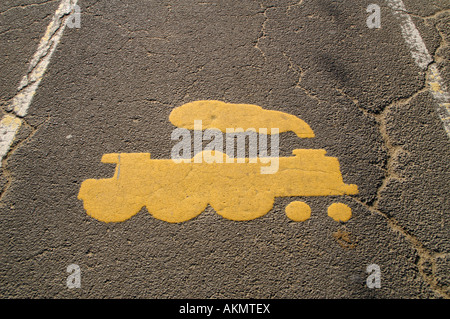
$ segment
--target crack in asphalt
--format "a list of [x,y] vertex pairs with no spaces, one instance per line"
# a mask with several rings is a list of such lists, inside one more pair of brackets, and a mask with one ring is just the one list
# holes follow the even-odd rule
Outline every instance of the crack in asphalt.
[[50,0],[46,1],[38,3],[34,3],[22,5],[13,6],[1,12],[0,11],[0,15],[3,15],[8,12],[15,9],[25,9],[31,7],[39,6],[42,5],[46,5],[46,4],[59,1],[60,0]]
[[[450,255],[441,253],[433,253],[424,246],[422,242],[403,228],[399,224],[396,220],[380,210],[378,204],[383,197],[382,193],[389,181],[393,179],[400,180],[404,179],[395,172],[394,168],[398,153],[409,154],[402,146],[394,146],[387,130],[386,124],[390,109],[395,106],[408,104],[420,94],[429,93],[428,82],[431,66],[438,62],[445,61],[445,57],[439,56],[439,52],[448,46],[447,40],[437,26],[439,22],[438,20],[434,26],[441,39],[440,43],[427,66],[425,71],[426,75],[422,85],[418,90],[407,97],[396,99],[379,111],[373,111],[367,110],[361,107],[356,99],[351,97],[339,89],[337,89],[340,93],[367,115],[371,116],[376,120],[380,134],[384,142],[384,146],[387,153],[387,160],[384,166],[385,176],[382,183],[377,190],[377,194],[373,203],[365,203],[352,196],[350,198],[360,204],[367,208],[372,212],[379,214],[387,220],[391,229],[400,233],[407,239],[411,246],[418,254],[419,258],[416,262],[420,275],[430,286],[436,293],[446,298],[450,298],[448,288],[444,285],[440,285],[436,276],[436,258]],[[421,18],[425,20],[431,19],[435,20],[441,18],[443,14],[450,12],[448,8],[428,16],[424,17],[407,12],[403,10],[394,10],[407,13],[415,17]],[[427,273],[426,268],[426,264],[431,264],[431,274]],[[296,86],[300,87],[300,79]]]
[[267,10],[273,7],[274,6],[270,6],[264,7],[265,6],[262,4],[260,4],[262,10],[264,8],[264,12],[263,10],[262,14],[264,17],[264,19],[261,25],[259,35],[255,42],[254,47],[255,48],[259,51],[264,59],[265,63],[267,60],[267,58],[263,50],[259,47],[259,43],[261,39],[266,38],[267,34],[266,36],[265,26],[268,20],[267,14]]
[[304,75],[304,71],[303,70],[300,66],[295,64],[292,60],[292,58],[285,53],[281,54],[286,58],[289,63],[288,67],[291,70],[296,74],[298,75],[298,79],[296,83],[294,83],[293,87],[296,88],[303,90],[306,95],[311,98],[321,103],[321,102],[325,103],[325,101],[320,99],[318,96],[312,93],[307,89],[301,85],[302,80]]
[[2,36],[11,32],[18,31],[24,31],[24,29],[25,29],[36,23],[40,23],[41,21],[46,20],[54,14],[52,13],[48,13],[50,14],[47,14],[43,17],[35,20],[31,19],[30,20],[29,19],[30,23],[24,24],[22,27],[18,28],[10,28],[0,32],[0,36]]
[[412,248],[417,252],[419,259],[416,263],[419,273],[424,280],[433,290],[433,291],[446,298],[450,298],[450,294],[446,291],[446,287],[439,285],[434,270],[431,275],[426,273],[423,265],[428,262],[431,263],[432,267],[436,268],[436,258],[440,255],[437,253],[432,253],[424,246],[422,242],[404,228],[392,217],[383,212],[379,209],[378,205],[383,196],[382,194],[389,181],[394,179],[399,180],[405,179],[398,175],[393,168],[397,160],[398,153],[409,154],[402,146],[394,146],[387,130],[386,124],[390,109],[395,106],[407,104],[421,94],[428,93],[428,84],[425,80],[422,87],[408,97],[402,98],[394,101],[385,107],[378,113],[364,109],[357,103],[357,101],[346,94],[342,94],[355,104],[361,110],[366,114],[373,117],[377,123],[379,132],[384,142],[384,146],[387,154],[387,159],[384,165],[385,176],[380,186],[378,187],[374,201],[371,203],[365,203],[356,198],[358,196],[349,196],[350,199],[364,206],[370,211],[379,215],[386,219],[390,228],[395,231],[403,235],[406,240],[410,243]]
[[392,9],[393,11],[402,12],[407,14],[413,17],[420,18],[424,20],[433,19],[437,19],[439,16],[440,15],[447,12],[450,12],[450,9],[443,9],[432,14],[427,16],[423,16],[416,14],[413,13],[406,10],[396,9]]

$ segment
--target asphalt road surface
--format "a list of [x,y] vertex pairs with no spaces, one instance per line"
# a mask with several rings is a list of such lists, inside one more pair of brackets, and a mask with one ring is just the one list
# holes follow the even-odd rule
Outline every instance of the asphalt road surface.
[[[2,107],[0,201],[0,297],[5,298],[446,298],[450,296],[449,176],[448,89],[450,85],[450,1],[417,0],[283,0],[115,1],[8,0],[0,2],[0,102]],[[344,183],[358,185],[357,195],[276,197],[272,209],[264,216],[244,222],[221,217],[209,204],[202,214],[186,222],[170,223],[155,218],[144,209],[126,221],[106,223],[89,216],[78,196],[83,180],[112,178],[116,165],[100,163],[104,153],[151,153],[151,159],[169,159],[176,141],[170,139],[174,128],[168,118],[174,108],[199,99],[258,105],[263,108],[293,114],[309,124],[316,137],[303,139],[290,132],[280,133],[280,156],[291,156],[293,149],[325,149],[328,156],[338,158]],[[289,220],[284,209],[291,201],[303,201],[311,207],[311,218],[301,222]],[[336,202],[347,204],[353,215],[347,222],[338,222],[327,216],[327,207]],[[379,27],[369,27],[378,18],[367,8],[371,3],[380,6]],[[208,188],[217,175],[204,180],[202,187]],[[71,4],[70,10],[59,10],[61,2]],[[75,263],[81,273],[66,268]]]

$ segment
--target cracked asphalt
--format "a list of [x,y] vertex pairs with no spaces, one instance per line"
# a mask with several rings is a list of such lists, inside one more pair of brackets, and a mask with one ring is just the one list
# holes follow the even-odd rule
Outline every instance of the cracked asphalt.
[[[308,0],[244,1],[240,0],[154,1],[80,0],[81,28],[66,28],[19,130],[0,167],[0,297],[11,298],[450,298],[449,182],[450,144],[426,78],[432,64],[438,68],[446,87],[450,89],[450,1],[403,0],[433,60],[425,70],[415,65],[394,11],[382,0],[352,0],[342,1]],[[247,103],[296,115],[312,127],[316,138],[300,139],[292,132],[280,133],[280,156],[290,156],[293,148],[322,149],[339,160],[344,183],[358,185],[358,196],[276,198],[273,209],[261,218],[244,222],[225,220],[209,207],[198,218],[174,225],[155,219],[144,210],[123,223],[103,223],[88,216],[77,196],[82,182],[88,178],[111,178],[115,166],[99,162],[104,153],[150,152],[153,159],[170,158],[173,125],[167,120],[173,108],[195,100],[219,100],[231,103]],[[0,70],[0,103],[3,115],[12,113],[8,107],[39,43],[60,1],[13,0],[0,2]],[[293,222],[287,218],[284,209],[293,199],[307,202],[313,214],[306,222]],[[327,217],[327,206],[337,201],[351,206],[353,217],[344,224]],[[381,29],[368,29],[366,7],[373,2],[381,6]],[[68,290],[66,268],[72,263],[81,267],[81,288]],[[370,289],[366,284],[366,268],[373,263],[381,269],[381,288]]]

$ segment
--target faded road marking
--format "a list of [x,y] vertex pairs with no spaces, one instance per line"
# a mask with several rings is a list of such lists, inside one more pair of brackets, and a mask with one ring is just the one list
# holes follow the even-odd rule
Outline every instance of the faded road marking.
[[[50,59],[58,44],[63,33],[67,20],[63,18],[70,14],[73,8],[76,4],[78,0],[62,0],[51,21],[47,28],[45,33],[40,42],[38,48],[29,64],[28,70],[27,74],[23,77],[18,87],[18,92],[13,98],[11,103],[8,107],[8,111],[13,111],[17,116],[22,117],[26,115],[31,102],[48,66]],[[0,134],[0,166],[1,162],[8,152],[11,145],[20,126],[20,120],[12,115],[6,115],[1,119]]]
[[393,11],[394,16],[400,20],[400,26],[402,35],[404,39],[410,50],[412,56],[415,62],[421,69],[425,70],[428,66],[433,60],[426,47],[424,42],[411,17],[407,12],[406,8],[402,0],[387,0],[387,4]]
[[22,79],[18,88],[18,93],[13,99],[9,108],[15,112],[18,116],[22,117],[26,115],[30,104],[35,93],[41,81],[50,61],[51,57],[55,50],[60,40],[66,25],[67,19],[62,19],[67,15],[71,13],[73,7],[77,2],[79,0],[62,0],[54,15],[52,20],[48,26],[44,35],[41,39],[38,48],[29,64],[28,72]]
[[[6,114],[0,122],[0,158],[3,159],[7,154],[17,132],[21,125],[21,120],[15,116],[8,114]],[[2,166],[2,162],[0,159],[0,167]]]
[[450,113],[449,104],[450,100],[449,95],[445,88],[437,67],[432,57],[429,53],[424,42],[411,17],[407,12],[406,8],[402,0],[387,0],[388,6],[392,9],[394,14],[400,21],[401,32],[404,39],[410,50],[412,56],[416,64],[423,70],[429,68],[428,81],[431,93],[437,104],[436,110],[443,124],[448,136],[450,137]]
[[444,83],[435,63],[430,66],[430,71],[428,75],[428,82],[433,96],[437,103],[437,112],[444,124],[444,127],[449,137],[450,135],[450,97],[448,92],[446,91]]

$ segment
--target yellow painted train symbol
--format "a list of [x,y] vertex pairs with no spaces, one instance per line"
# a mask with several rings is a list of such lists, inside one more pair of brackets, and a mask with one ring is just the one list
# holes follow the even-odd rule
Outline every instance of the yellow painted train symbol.
[[[278,170],[272,174],[261,174],[261,167],[266,165],[268,158],[230,158],[224,153],[202,151],[191,158],[182,162],[176,162],[172,159],[151,159],[149,153],[116,153],[103,155],[102,163],[117,163],[114,177],[105,179],[88,179],[82,183],[78,196],[83,202],[87,214],[103,222],[119,222],[127,220],[139,212],[144,206],[153,217],[171,223],[177,223],[187,221],[196,217],[209,205],[220,215],[230,220],[243,221],[259,218],[267,213],[272,209],[275,197],[351,195],[359,193],[357,186],[344,183],[337,158],[325,156],[326,151],[321,149],[294,149],[293,156],[277,158],[279,165]],[[169,117],[174,126],[190,128],[193,119],[201,119],[207,128],[215,128],[225,132],[231,125],[242,127],[249,122],[258,127],[271,128],[279,128],[280,132],[293,131],[300,137],[313,137],[314,133],[306,123],[292,115],[277,111],[263,110],[260,106],[243,104],[231,104],[218,101],[195,101],[174,109]],[[286,215],[294,221],[304,221],[310,217],[311,211],[307,203],[296,201],[286,207]],[[348,221],[351,217],[351,210],[346,204],[334,203],[328,208],[328,215],[338,221]],[[208,157],[224,157],[221,161],[208,161]]]

